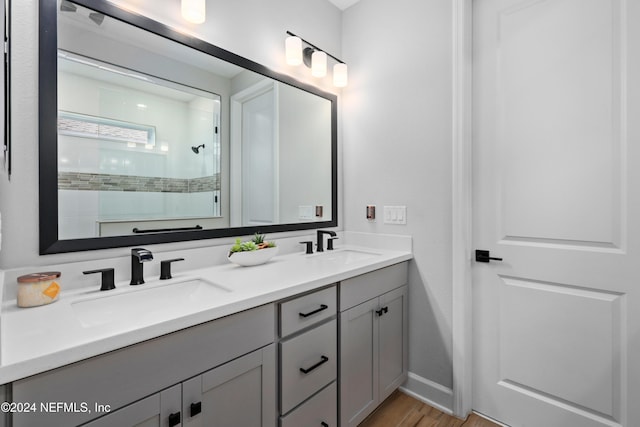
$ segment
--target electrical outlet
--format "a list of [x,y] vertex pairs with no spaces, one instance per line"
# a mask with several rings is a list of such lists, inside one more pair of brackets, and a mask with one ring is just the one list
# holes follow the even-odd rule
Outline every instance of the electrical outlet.
[[375,221],[376,215],[376,209],[375,205],[367,205],[366,210],[366,216],[367,220],[371,221]]
[[391,224],[402,225],[406,224],[406,206],[384,206],[384,224]]

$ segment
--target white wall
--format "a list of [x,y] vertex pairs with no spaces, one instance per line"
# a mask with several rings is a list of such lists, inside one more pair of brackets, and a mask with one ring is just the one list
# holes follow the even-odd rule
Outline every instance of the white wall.
[[[20,0],[12,3],[12,79],[13,173],[9,181],[5,170],[0,167],[0,212],[2,216],[2,249],[0,253],[0,268],[44,265],[127,255],[128,248],[39,256],[38,203],[38,42],[38,0]],[[161,9],[155,0],[117,0],[119,4],[142,12],[152,17],[183,28],[214,44],[271,68],[317,85],[328,91],[333,91],[329,78],[321,81],[312,78],[306,68],[293,68],[286,65],[284,58],[284,41],[286,29],[296,32],[339,57],[341,42],[341,12],[326,0],[237,0],[226,2],[209,2],[207,21],[204,25],[187,27],[180,21],[179,1],[163,1]],[[151,250],[174,250],[220,244],[214,240],[161,245]]]
[[[343,58],[350,66],[349,86],[343,91],[343,150],[345,217],[344,225],[347,230],[412,235],[415,260],[411,263],[409,279],[409,312],[410,338],[409,371],[420,378],[409,382],[410,389],[445,406],[450,406],[450,389],[452,385],[451,329],[452,307],[451,268],[451,177],[452,106],[451,102],[452,8],[450,0],[362,0],[343,13]],[[383,205],[407,205],[407,226],[383,225]],[[377,205],[377,221],[370,224],[365,217],[366,204]]]

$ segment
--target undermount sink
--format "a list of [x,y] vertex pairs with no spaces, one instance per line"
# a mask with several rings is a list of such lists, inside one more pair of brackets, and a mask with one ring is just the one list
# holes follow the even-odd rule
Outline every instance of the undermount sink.
[[335,250],[327,251],[320,253],[316,253],[313,258],[321,261],[335,263],[345,265],[379,256],[380,254],[372,252],[350,249],[339,249]]
[[145,324],[179,317],[192,312],[200,305],[212,299],[231,292],[231,290],[219,285],[198,278],[164,284],[157,283],[137,285],[135,289],[113,295],[101,295],[94,298],[82,300],[70,303],[77,318],[84,327],[93,327],[117,322],[118,323]]

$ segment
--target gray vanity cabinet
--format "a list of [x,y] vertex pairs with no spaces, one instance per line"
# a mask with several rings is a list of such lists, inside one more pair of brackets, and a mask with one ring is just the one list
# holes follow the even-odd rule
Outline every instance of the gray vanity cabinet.
[[402,263],[341,282],[340,319],[340,422],[342,427],[358,426],[377,406],[407,379],[408,350],[407,341],[407,264]]
[[[57,402],[77,405],[81,410],[84,403],[90,411],[67,409],[54,412],[14,413],[12,419],[12,427],[78,426],[91,421],[90,426],[156,426],[169,427],[169,414],[181,412],[182,426],[233,426],[246,425],[272,427],[277,423],[276,410],[275,304],[270,304],[205,323],[17,381],[12,384],[12,397],[14,402]],[[201,402],[201,413],[191,417],[191,404]],[[177,402],[168,398],[176,386],[180,395]],[[245,424],[246,417],[256,421]],[[96,410],[95,405],[101,405],[103,410]]]

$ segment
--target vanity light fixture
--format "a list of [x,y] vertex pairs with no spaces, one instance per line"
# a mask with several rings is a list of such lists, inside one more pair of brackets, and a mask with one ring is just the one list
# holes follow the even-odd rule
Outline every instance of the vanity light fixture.
[[299,37],[295,36],[290,36],[285,39],[285,43],[286,61],[288,65],[292,65],[294,66],[301,65],[303,61],[302,52],[302,41]]
[[201,24],[205,22],[206,12],[205,4],[206,0],[181,0],[181,9],[182,17],[187,21],[196,24]]
[[314,51],[311,56],[312,60],[311,61],[311,74],[315,77],[325,77],[327,73],[327,54],[322,51]]
[[334,65],[333,70],[333,82],[334,86],[339,87],[346,87],[348,83],[348,71],[346,63],[339,63]]
[[[311,74],[315,77],[324,77],[327,73],[327,57],[332,58],[336,63],[333,68],[333,84],[337,87],[345,87],[348,82],[348,68],[346,63],[287,30],[288,36],[285,41],[285,46],[286,60],[287,64],[296,66],[304,63],[307,67],[311,68]],[[303,43],[307,45],[303,50],[302,46]]]

